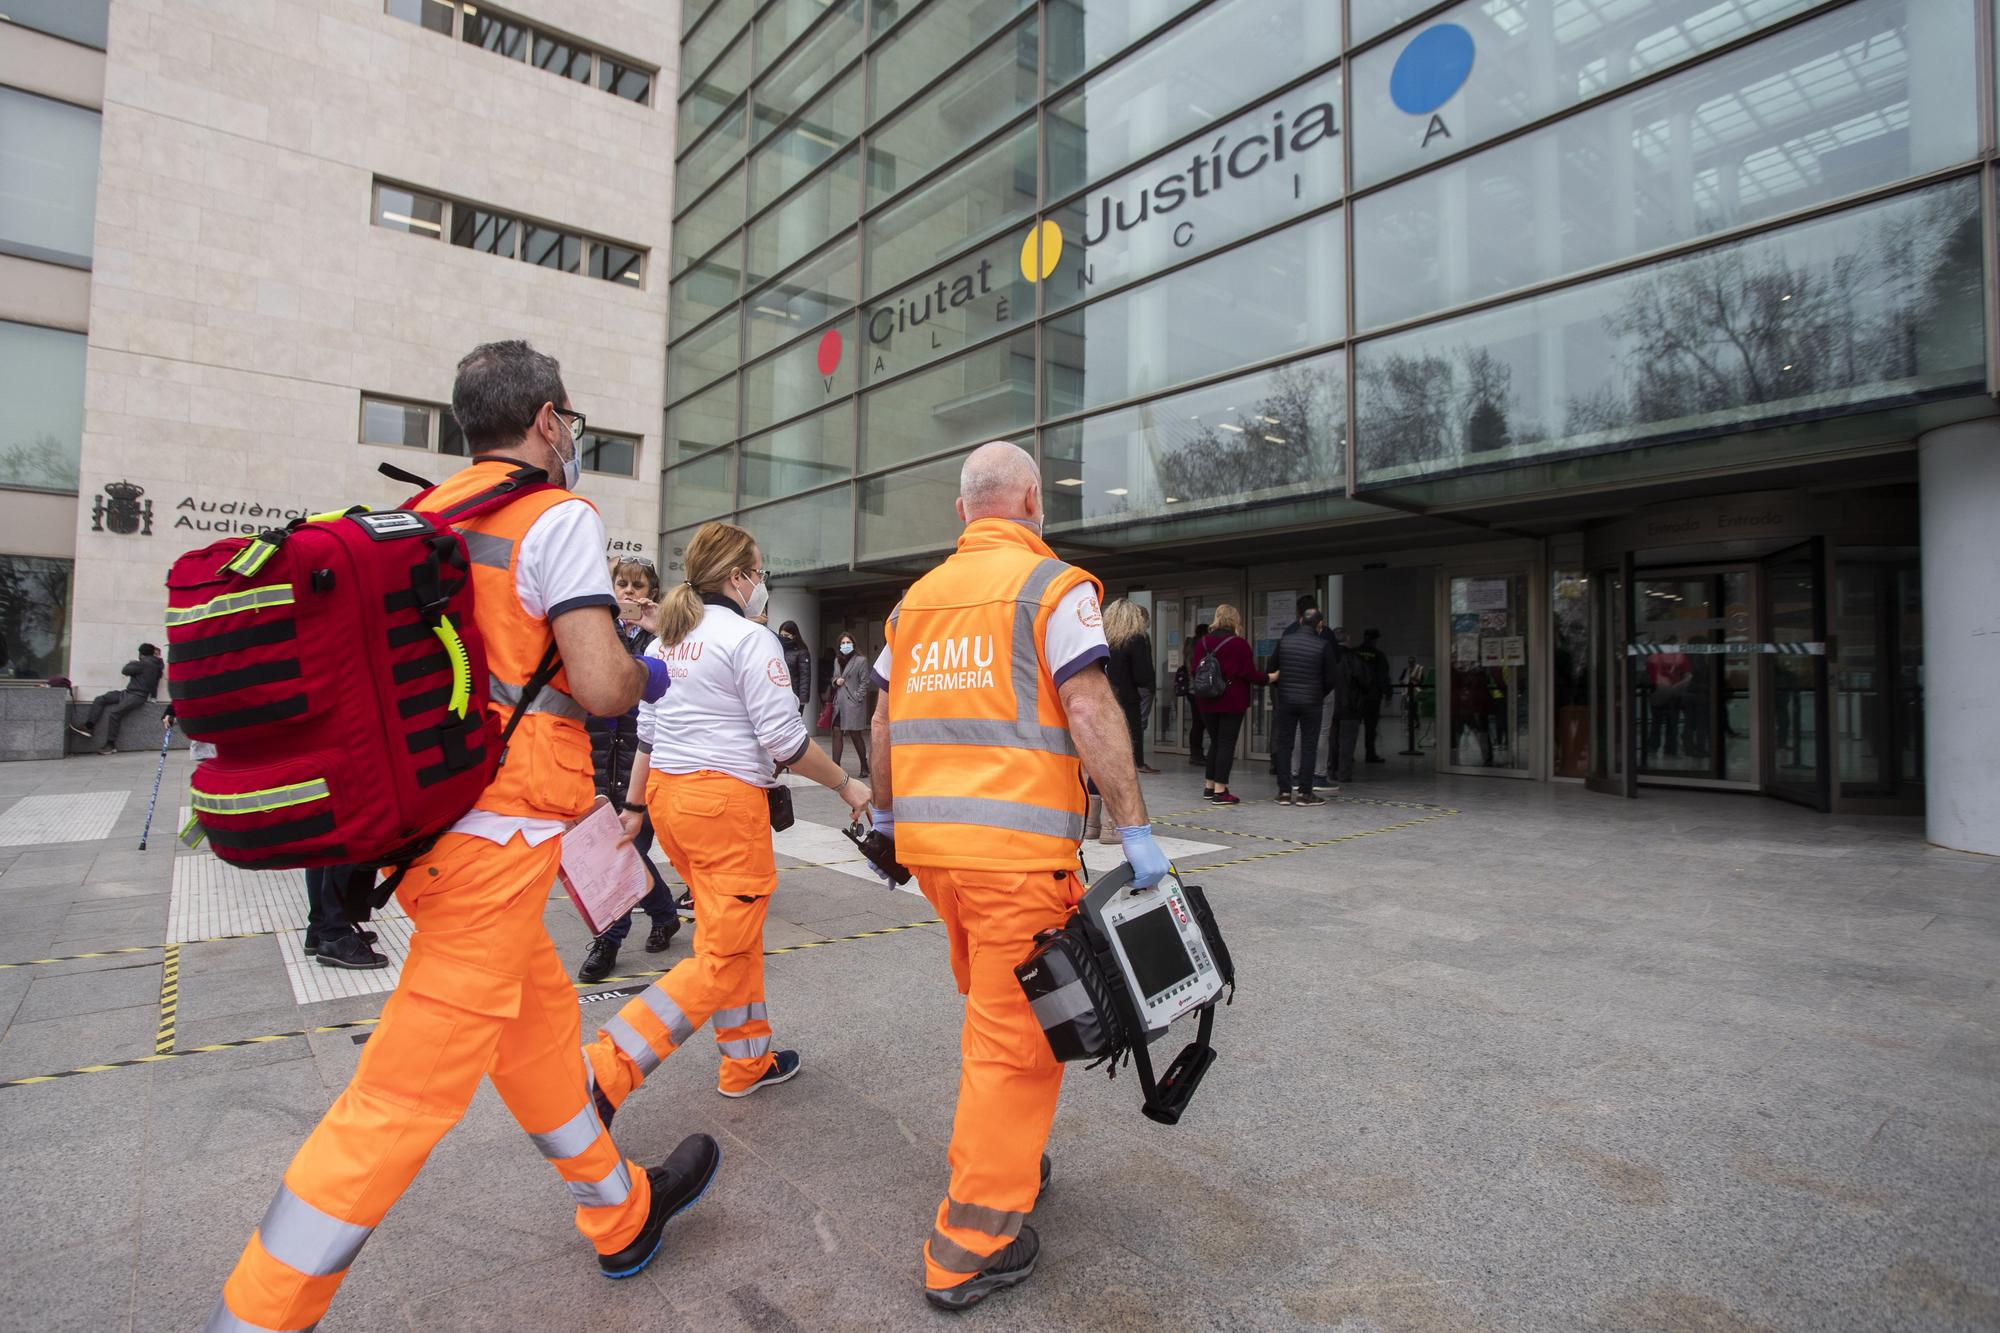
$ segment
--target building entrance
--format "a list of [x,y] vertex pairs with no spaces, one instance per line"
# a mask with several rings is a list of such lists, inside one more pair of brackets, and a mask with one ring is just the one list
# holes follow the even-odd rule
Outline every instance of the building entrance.
[[1629,554],[1620,569],[1595,572],[1592,678],[1602,684],[1612,707],[1597,712],[1590,780],[1594,789],[1632,796],[1639,785],[1684,785],[1760,792],[1828,811],[1832,805],[1825,541],[1815,537],[1750,561],[1635,566]]

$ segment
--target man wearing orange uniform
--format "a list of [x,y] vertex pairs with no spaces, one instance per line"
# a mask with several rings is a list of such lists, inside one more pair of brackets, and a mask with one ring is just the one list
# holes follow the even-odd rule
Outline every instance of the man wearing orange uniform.
[[950,1151],[951,1183],[925,1247],[926,1297],[937,1307],[958,1311],[1031,1275],[1039,1249],[1037,1233],[1024,1223],[1046,1177],[1045,1149],[1063,1074],[1013,973],[1039,931],[1064,924],[1081,892],[1079,847],[1086,808],[1084,770],[1096,781],[1140,887],[1158,882],[1169,867],[1147,824],[1124,714],[1107,683],[1097,580],[1057,559],[1039,536],[1043,512],[1039,473],[1031,457],[1012,444],[996,441],[974,451],[963,468],[957,511],[966,526],[953,555],[914,585],[890,618],[875,675],[882,692],[874,718],[874,817],[946,924],[957,988],[966,996],[960,1091]]
[[518,341],[478,347],[459,364],[452,406],[475,460],[425,499],[432,513],[489,489],[521,466],[540,468],[563,483],[460,524],[469,553],[496,714],[508,718],[552,643],[564,664],[521,717],[502,768],[471,810],[410,868],[397,893],[416,927],[407,962],[350,1082],[296,1155],[204,1328],[210,1333],[314,1328],[365,1241],[488,1076],[524,1130],[569,1186],[577,1223],[608,1277],[630,1277],[651,1262],[667,1220],[700,1196],[720,1160],[714,1139],[694,1134],[650,1172],[622,1158],[598,1117],[580,1044],[578,1000],[541,919],[558,866],[563,823],[588,810],[595,794],[585,716],[619,713],[667,688],[666,674],[632,659],[618,640],[603,551],[606,534],[593,506],[574,496],[582,415],[571,411],[556,362]]

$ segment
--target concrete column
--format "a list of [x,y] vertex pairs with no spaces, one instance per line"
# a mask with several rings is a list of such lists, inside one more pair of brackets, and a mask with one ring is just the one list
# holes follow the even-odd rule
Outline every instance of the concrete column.
[[1920,456],[1927,839],[1943,847],[2000,856],[2000,688],[2000,599],[2000,545],[1993,541],[1993,517],[2000,512],[2000,419],[1988,419],[1942,427],[1919,438]]
[[808,700],[812,706],[806,713],[806,727],[811,728],[814,717],[818,717],[820,657],[827,650],[820,642],[820,594],[806,588],[771,588],[770,593],[770,607],[764,618],[770,622],[770,632],[775,635],[779,626],[788,620],[798,620],[798,634],[812,651],[812,674],[815,680],[808,683]]

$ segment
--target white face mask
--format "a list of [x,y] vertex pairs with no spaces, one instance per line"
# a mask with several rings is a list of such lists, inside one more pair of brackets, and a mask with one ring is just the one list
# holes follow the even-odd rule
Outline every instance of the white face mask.
[[744,613],[746,617],[753,618],[763,615],[768,605],[769,592],[767,584],[760,580],[753,585],[746,599]]
[[574,491],[579,486],[581,473],[579,446],[566,418],[558,417],[562,424],[564,435],[569,439],[570,447],[569,457],[563,458],[558,448],[557,455],[562,464],[564,489]]

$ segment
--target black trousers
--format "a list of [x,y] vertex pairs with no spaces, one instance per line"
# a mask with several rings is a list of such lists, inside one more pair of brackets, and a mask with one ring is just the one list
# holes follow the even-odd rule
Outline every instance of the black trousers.
[[1305,795],[1313,792],[1319,733],[1323,718],[1323,702],[1304,705],[1289,703],[1281,699],[1274,704],[1272,743],[1273,772],[1280,792],[1290,792],[1294,786],[1293,752],[1295,739],[1298,743],[1299,758],[1295,784]]
[[1378,741],[1378,733],[1381,714],[1381,703],[1375,702],[1364,707],[1362,714],[1364,733],[1364,752],[1367,759],[1372,760],[1379,758]]
[[1204,761],[1204,736],[1207,726],[1205,715],[1201,713],[1191,697],[1184,696],[1190,718],[1188,740],[1188,746],[1191,759],[1197,761]]
[[1144,756],[1143,745],[1144,734],[1140,708],[1136,695],[1126,696],[1121,694],[1116,697],[1124,713],[1130,736],[1135,767],[1144,766]]
[[343,903],[340,888],[346,876],[352,873],[347,867],[307,867],[305,871],[308,905],[307,934],[314,943],[327,941],[353,933],[357,929],[350,920]]
[[1204,719],[1210,734],[1210,742],[1205,771],[1206,777],[1218,786],[1227,786],[1244,717],[1244,713],[1209,713]]

